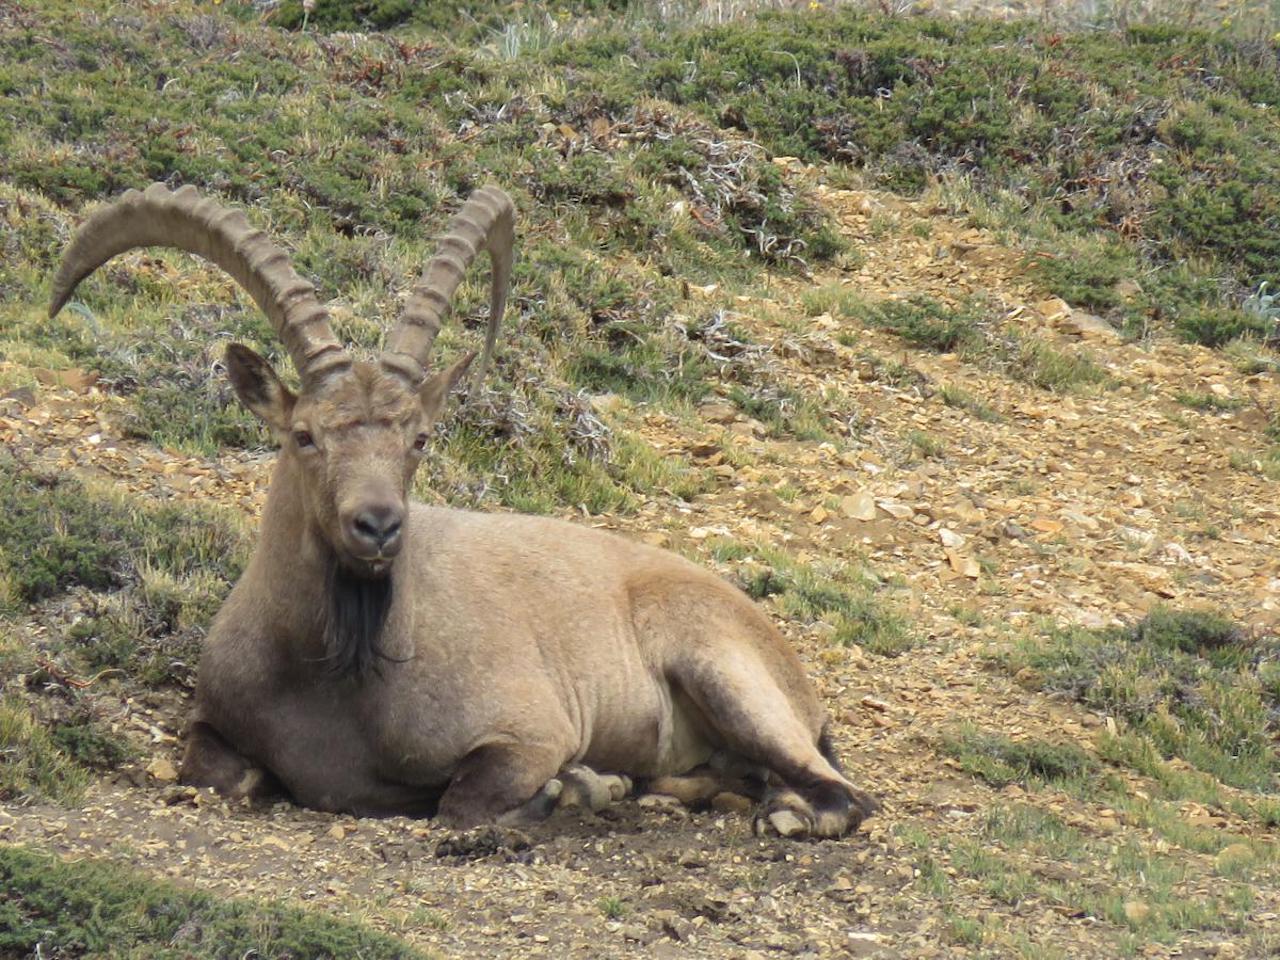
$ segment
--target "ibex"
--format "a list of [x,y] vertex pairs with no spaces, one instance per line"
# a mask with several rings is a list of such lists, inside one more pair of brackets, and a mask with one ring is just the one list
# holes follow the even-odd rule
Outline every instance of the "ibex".
[[332,334],[325,309],[282,251],[242,215],[186,187],[173,191],[158,183],[143,192],[131,191],[93,214],[77,232],[55,277],[50,315],[58,313],[81,280],[116,254],[152,244],[199,254],[228,272],[267,314],[297,367],[302,389],[293,393],[264,359],[241,344],[228,346],[225,366],[240,402],[268,425],[280,445],[255,552],[207,634],[181,773],[185,782],[240,797],[282,787],[300,805],[361,815],[434,814],[453,827],[530,822],[573,800],[598,805],[625,792],[628,776],[689,800],[706,800],[730,776],[755,783],[758,829],[789,835],[842,836],[876,808],[876,802],[845,779],[831,750],[824,712],[798,658],[766,616],[741,591],[675,554],[548,518],[442,509],[408,501],[408,489],[448,395],[467,370],[474,353],[429,376],[428,357],[452,296],[480,249],[493,263],[490,314],[479,376],[488,363],[505,305],[513,261],[514,205],[494,186],[474,192],[452,221],[376,361],[355,359]]

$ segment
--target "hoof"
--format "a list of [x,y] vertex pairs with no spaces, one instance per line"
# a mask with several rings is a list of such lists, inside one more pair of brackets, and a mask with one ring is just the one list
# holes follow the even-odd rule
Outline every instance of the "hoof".
[[501,826],[521,826],[539,822],[550,816],[561,804],[565,787],[559,778],[552,778],[529,800],[519,806],[496,817],[496,823]]
[[880,809],[879,802],[869,794],[841,785],[830,784],[805,790],[781,789],[772,794],[755,822],[756,834],[761,835],[775,835],[786,838],[838,838],[853,832],[863,821]]
[[633,780],[624,774],[618,774],[616,775],[610,775],[606,778],[609,782],[610,794],[613,801],[619,801],[630,795],[633,789]]
[[850,829],[856,829],[862,821],[873,816],[883,808],[880,801],[872,795],[863,791],[853,790],[852,807],[850,814]]
[[559,775],[566,787],[559,803],[559,808],[578,807],[596,812],[625,797],[631,788],[630,779],[624,776],[599,773],[583,765],[574,765],[563,770]]
[[787,809],[779,809],[758,818],[755,823],[756,834],[762,836],[775,835],[785,838],[799,838],[809,836],[813,831],[812,821],[793,810]]

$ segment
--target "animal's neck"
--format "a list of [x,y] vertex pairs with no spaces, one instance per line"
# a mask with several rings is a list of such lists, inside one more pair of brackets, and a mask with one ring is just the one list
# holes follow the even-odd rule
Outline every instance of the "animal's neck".
[[263,513],[254,563],[257,582],[268,584],[270,593],[289,623],[297,624],[309,622],[305,616],[298,616],[304,611],[316,611],[325,589],[328,562],[332,550],[319,532],[313,528],[306,514],[301,484],[301,468],[294,457],[282,453],[273,473]]

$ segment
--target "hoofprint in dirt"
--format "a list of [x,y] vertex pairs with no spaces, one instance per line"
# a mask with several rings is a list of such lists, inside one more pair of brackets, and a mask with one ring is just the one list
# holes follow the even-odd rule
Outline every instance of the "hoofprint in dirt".
[[[630,517],[584,519],[681,549],[735,577],[754,564],[757,545],[778,546],[800,561],[870,568],[885,599],[907,617],[915,646],[896,658],[830,643],[830,624],[783,622],[834,717],[837,745],[855,782],[884,799],[885,811],[844,842],[794,843],[753,837],[748,818],[733,812],[688,813],[654,801],[629,801],[593,820],[562,819],[527,833],[453,835],[429,822],[340,818],[289,807],[237,807],[173,783],[186,704],[178,697],[125,701],[98,682],[115,724],[146,745],[142,761],[95,785],[81,810],[8,805],[0,809],[0,838],[75,855],[94,853],[217,891],[308,902],[457,956],[951,956],[977,952],[1111,958],[1130,931],[1081,908],[1062,892],[1111,894],[1130,877],[1115,862],[1136,852],[1178,865],[1172,893],[1190,903],[1216,902],[1228,887],[1215,854],[1179,848],[1133,814],[1053,788],[991,790],[938,753],[938,738],[965,720],[990,731],[1090,747],[1108,719],[1022,688],[990,659],[1044,619],[1089,625],[1133,620],[1160,602],[1218,605],[1252,628],[1274,626],[1280,593],[1275,486],[1259,469],[1268,445],[1261,429],[1280,400],[1271,379],[1238,373],[1222,354],[1165,341],[1126,343],[1035,291],[1023,275],[1022,256],[931,205],[868,192],[829,190],[824,195],[864,257],[862,265],[719,304],[751,337],[774,379],[817,394],[850,434],[828,443],[780,440],[726,399],[704,403],[699,417],[679,419],[608,397],[600,405],[662,450],[703,464],[718,486],[690,503],[655,498]],[[0,439],[28,462],[88,474],[155,498],[216,500],[253,513],[260,505],[271,461],[242,455],[210,461],[168,455],[122,438],[119,401],[61,373],[36,394],[9,399],[0,410]],[[830,313],[808,314],[805,293],[845,287],[870,300],[925,294],[952,305],[977,294],[1000,306],[1006,321],[1072,352],[1088,351],[1112,384],[1072,396],[1049,393],[957,356],[924,353]],[[1033,848],[1000,850],[1017,872],[1048,884],[1013,897],[958,864],[976,846],[1002,847],[991,814],[1030,811],[1055,817],[1088,854],[1064,863]],[[1280,898],[1273,869],[1259,867],[1243,930],[1213,930],[1144,946],[1146,956],[1258,956],[1274,938]],[[1260,825],[1188,800],[1172,812],[1185,827],[1256,845],[1267,839]],[[958,388],[994,413],[986,418],[944,401],[944,387]],[[1120,889],[1125,915],[1138,927],[1148,904]],[[1129,796],[1153,792],[1143,777],[1120,773]],[[745,543],[747,556],[716,560],[723,542]],[[1224,401],[1201,411],[1178,397],[1205,394]],[[715,304],[720,292],[692,289],[689,296]]]

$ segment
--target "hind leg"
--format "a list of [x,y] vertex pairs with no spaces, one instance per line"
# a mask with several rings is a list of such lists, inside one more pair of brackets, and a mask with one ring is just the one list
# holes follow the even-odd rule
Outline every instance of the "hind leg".
[[729,794],[748,801],[760,801],[766,793],[768,770],[755,764],[751,764],[734,754],[719,750],[709,761],[682,774],[657,777],[646,784],[647,792],[673,797],[684,805],[695,809],[713,805],[718,796]]
[[780,783],[767,790],[756,829],[781,835],[835,837],[851,831],[879,807],[873,797],[853,787],[819,749],[820,732],[804,719],[794,703],[777,684],[763,662],[754,662],[739,649],[736,656],[710,658],[677,673],[675,678],[700,707],[708,721],[732,751],[769,769]]

